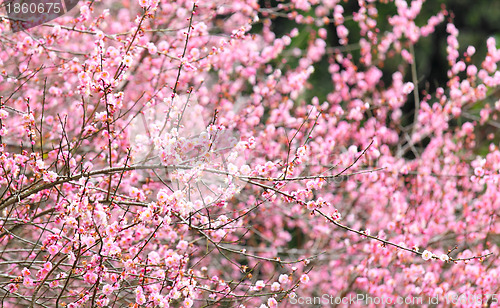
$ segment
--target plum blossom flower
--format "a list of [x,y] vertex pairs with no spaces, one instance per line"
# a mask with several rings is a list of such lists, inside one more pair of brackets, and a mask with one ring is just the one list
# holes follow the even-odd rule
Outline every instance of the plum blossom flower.
[[176,248],[180,250],[184,250],[187,249],[188,245],[188,242],[184,240],[181,240],[176,247]]
[[430,251],[426,250],[424,250],[422,254],[422,258],[426,261],[432,258],[433,256],[433,255]]
[[48,251],[52,257],[53,256],[56,255],[59,251],[61,247],[59,245],[55,244],[53,245],[52,245],[48,247]]
[[146,298],[144,294],[143,288],[140,286],[139,286],[135,289],[136,299],[136,303],[140,305],[144,304],[146,302]]
[[274,282],[271,286],[271,291],[275,292],[280,290],[281,285],[280,284],[279,282]]
[[110,73],[106,71],[102,71],[99,75],[98,73],[97,80],[101,81],[101,80],[105,82],[106,83],[108,83],[111,77]]
[[167,202],[169,198],[168,199],[169,195],[167,191],[168,190],[162,189],[158,192],[157,196],[157,200],[161,203]]
[[139,3],[141,7],[145,8],[149,6],[150,5],[150,1],[148,0],[139,0]]
[[36,169],[37,167],[40,171],[41,170],[45,169],[45,164],[43,160],[37,160],[36,163]]
[[153,217],[153,213],[152,209],[148,207],[141,213],[139,219],[144,222],[150,222]]
[[107,112],[105,111],[101,112],[97,112],[95,115],[95,118],[103,122],[107,121]]
[[12,284],[10,284],[7,286],[10,293],[13,293],[17,291],[19,287],[18,284],[10,283]]
[[163,296],[156,292],[154,293],[153,293],[149,296],[149,300],[153,302],[155,305],[155,307],[164,307],[163,302],[164,299]]
[[126,66],[131,66],[133,61],[133,58],[132,57],[127,55],[127,56],[124,57],[122,61],[122,63]]
[[337,34],[339,38],[344,39],[346,38],[349,32],[349,31],[345,26],[341,25],[340,24],[337,28]]
[[278,279],[279,283],[284,284],[288,282],[289,280],[289,279],[288,275],[284,274],[281,274]]
[[91,236],[89,236],[85,235],[81,237],[81,239],[82,243],[86,245],[86,246],[90,248],[90,247],[94,245],[95,241],[95,239]]
[[298,157],[302,157],[306,155],[307,154],[306,147],[304,146],[302,146],[298,148],[297,151],[297,155]]
[[194,303],[192,299],[190,298],[186,298],[183,302],[183,307],[188,308],[192,307]]
[[249,175],[251,171],[251,168],[247,165],[246,164],[240,167],[240,171],[242,175]]
[[276,299],[273,298],[269,298],[267,301],[267,303],[268,307],[273,308],[278,307],[278,303],[277,303]]
[[105,284],[102,289],[103,294],[108,295],[109,295],[113,292],[113,288],[112,285],[108,284]]
[[36,284],[34,284],[34,280],[32,278],[28,277],[24,277],[23,281],[23,285],[26,287],[32,287]]
[[238,167],[235,165],[231,163],[229,163],[227,169],[227,171],[231,174],[236,174],[238,170]]
[[441,261],[445,262],[449,261],[449,256],[447,254],[443,254],[439,257]]
[[260,291],[261,290],[265,287],[265,284],[263,280],[258,280],[255,285],[255,289]]
[[147,49],[148,47],[148,52],[153,55],[154,54],[156,54],[158,49],[157,48],[154,44],[155,43],[150,42],[149,44],[148,42]]
[[476,167],[474,170],[474,174],[478,177],[480,177],[484,176],[485,172],[484,169],[480,167]]
[[98,276],[97,274],[92,272],[87,272],[83,277],[85,282],[92,284],[96,282],[98,278]]
[[103,32],[99,30],[99,31],[96,32],[96,35],[97,39],[102,40],[104,38],[104,34]]
[[314,201],[310,201],[306,203],[308,204],[306,205],[308,210],[313,211],[317,208],[317,203]]
[[408,82],[404,84],[403,89],[403,93],[408,94],[410,94],[414,89],[414,84],[410,82]]
[[341,220],[342,216],[338,210],[336,209],[335,208],[332,214],[331,213],[331,218],[336,221]]
[[474,46],[468,46],[467,50],[466,52],[469,57],[475,54],[476,50]]
[[56,181],[58,176],[57,173],[56,173],[52,171],[48,171],[43,173],[43,179],[45,182],[52,183]]
[[304,284],[307,284],[308,283],[310,279],[307,274],[303,274],[300,278],[300,282]]

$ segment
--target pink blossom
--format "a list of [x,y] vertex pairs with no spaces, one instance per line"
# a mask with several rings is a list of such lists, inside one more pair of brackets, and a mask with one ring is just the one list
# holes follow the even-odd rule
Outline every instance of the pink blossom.
[[337,34],[339,38],[344,39],[346,38],[349,32],[347,28],[345,26],[341,25],[337,27]]
[[422,254],[422,259],[424,259],[426,261],[432,258],[433,256],[433,255],[430,251],[426,250],[424,250],[424,252]]
[[56,173],[52,171],[48,171],[44,173],[43,178],[45,182],[47,182],[52,183],[56,181],[58,176],[57,173]]
[[468,46],[467,50],[466,52],[468,56],[471,56],[475,54],[476,50],[474,46]]
[[310,279],[308,275],[307,274],[303,274],[300,278],[300,282],[304,284],[308,284],[308,283]]
[[94,245],[95,241],[95,240],[92,236],[88,236],[84,235],[83,237],[82,235],[82,243],[88,247],[90,248],[90,247]]
[[192,307],[194,303],[192,299],[188,298],[186,298],[183,302],[183,307],[188,308]]
[[112,285],[108,284],[105,284],[102,289],[103,294],[108,295],[109,295],[113,292],[113,288]]
[[98,278],[97,274],[92,272],[88,272],[90,273],[86,273],[83,277],[85,282],[92,284],[96,282]]
[[182,240],[177,244],[176,248],[180,250],[184,250],[187,249],[188,245],[188,242],[183,240]]
[[265,284],[263,280],[258,280],[255,285],[256,290],[262,290],[265,286]]
[[414,87],[413,83],[409,82],[407,83],[405,83],[403,89],[403,93],[408,94],[412,92],[414,88]]
[[152,43],[148,43],[147,49],[148,47],[148,52],[151,54],[156,54],[157,52],[157,47]]
[[133,59],[132,57],[127,55],[127,56],[124,57],[122,61],[123,64],[127,66],[131,66],[132,65]]
[[16,284],[10,283],[12,284],[8,284],[7,287],[8,291],[11,293],[17,292],[18,288],[19,288],[18,284]]
[[148,0],[139,0],[139,5],[144,8],[148,7],[150,5],[150,1]]
[[24,286],[29,288],[34,286],[35,285],[33,279],[32,279],[29,277],[24,277],[23,282],[23,284]]
[[277,303],[276,299],[272,298],[269,298],[267,301],[267,303],[268,307],[273,308],[278,307],[278,301]]
[[271,286],[271,291],[275,292],[280,290],[280,283],[276,282],[274,282]]
[[289,281],[289,279],[288,275],[284,274],[281,274],[279,277],[278,281],[280,282],[278,283],[285,284]]
[[55,244],[50,246],[49,245],[48,249],[47,249],[51,256],[54,256],[55,255],[60,251],[61,247],[62,246],[58,245]]

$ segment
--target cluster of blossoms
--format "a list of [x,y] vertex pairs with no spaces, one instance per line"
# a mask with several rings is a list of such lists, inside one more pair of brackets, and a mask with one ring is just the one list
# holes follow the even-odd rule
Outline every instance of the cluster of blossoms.
[[[492,93],[500,84],[500,51],[494,38],[487,39],[484,58],[471,46],[459,46],[459,32],[450,20],[446,21],[448,82],[431,93],[422,91],[415,52],[421,39],[430,36],[449,14],[445,9],[420,22],[423,0],[358,1],[354,9],[341,0],[296,0],[264,8],[256,0],[172,1],[144,0],[134,1],[81,1],[77,10],[32,30],[1,35],[0,70],[0,289],[1,307],[37,306],[56,307],[191,307],[206,306],[279,307],[294,296],[366,293],[373,297],[413,296],[428,297],[456,292],[463,294],[495,293],[500,282],[500,259],[487,257],[499,253],[500,150],[494,134],[482,135],[499,125],[500,102]],[[322,71],[327,77],[327,93],[321,94],[313,83]],[[276,29],[277,17],[287,18],[292,26],[281,33]],[[391,16],[379,16],[381,5],[393,7]],[[0,19],[0,32],[9,33],[9,21]],[[406,105],[415,104],[413,117],[402,113]]]
[[425,261],[429,260],[433,258],[439,258],[441,261],[446,262],[450,259],[449,258],[448,254],[442,254],[439,256],[434,255],[433,253],[427,250],[424,250],[422,253],[422,257]]

